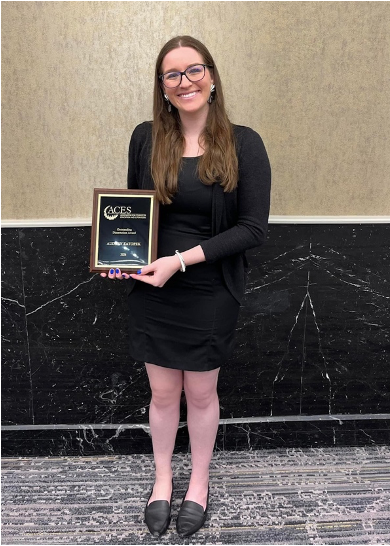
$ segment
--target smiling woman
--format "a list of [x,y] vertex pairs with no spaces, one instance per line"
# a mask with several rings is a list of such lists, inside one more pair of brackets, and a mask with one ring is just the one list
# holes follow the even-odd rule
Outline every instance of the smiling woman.
[[155,482],[145,509],[145,521],[152,535],[160,536],[167,530],[170,520],[173,488],[171,461],[179,421],[181,393],[184,385],[187,406],[187,420],[191,446],[192,470],[189,485],[177,518],[177,531],[181,537],[190,536],[202,527],[206,520],[209,492],[209,468],[219,422],[219,407],[217,384],[220,366],[230,357],[240,304],[245,290],[246,266],[245,250],[262,244],[266,237],[270,194],[270,168],[267,154],[260,136],[250,128],[231,124],[226,114],[221,82],[215,62],[204,44],[189,36],[178,36],[164,45],[156,61],[153,123],[145,122],[136,127],[131,138],[129,152],[128,189],[156,189],[160,206],[158,242],[158,259],[135,274],[129,275],[111,270],[107,277],[127,280],[129,288],[130,352],[134,360],[145,362],[152,393],[149,416],[156,472]]
[[[200,41],[188,36],[180,36],[169,41],[162,49],[156,61],[154,93],[154,113],[151,166],[155,189],[161,202],[169,204],[177,189],[178,173],[182,163],[182,157],[199,157],[198,168],[200,180],[205,184],[214,184],[217,179],[227,191],[231,191],[236,187],[238,176],[238,167],[235,138],[232,125],[226,115],[222,85],[217,66],[208,49]],[[195,65],[202,66],[201,78],[196,79],[187,72]],[[172,87],[166,73],[175,72],[180,84]]]
[[177,108],[182,118],[189,113],[193,115],[195,113],[200,117],[207,117],[208,109],[208,102],[214,81],[212,73],[212,65],[204,65],[202,55],[191,47],[182,47],[171,51],[165,56],[161,69],[163,72],[161,80],[164,87],[166,100],[169,100],[172,105]]

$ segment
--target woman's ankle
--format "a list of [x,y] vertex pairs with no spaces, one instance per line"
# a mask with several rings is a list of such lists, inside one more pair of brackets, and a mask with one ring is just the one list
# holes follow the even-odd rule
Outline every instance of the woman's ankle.
[[155,476],[155,481],[153,487],[153,491],[149,501],[149,503],[158,500],[166,500],[170,503],[172,492],[173,487],[172,476],[172,471],[169,475],[169,473],[160,474]]

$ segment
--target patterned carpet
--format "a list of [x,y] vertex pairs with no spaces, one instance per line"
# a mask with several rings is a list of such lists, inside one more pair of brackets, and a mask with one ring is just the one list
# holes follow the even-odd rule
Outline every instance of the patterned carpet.
[[211,468],[210,512],[204,529],[189,539],[179,540],[175,530],[175,517],[187,484],[190,466],[189,455],[174,455],[175,499],[173,505],[173,520],[167,533],[159,542],[148,533],[143,523],[143,509],[152,485],[153,465],[151,455],[72,458],[34,458],[4,459],[2,466],[2,544],[72,544],[164,544],[286,544],[290,545],[317,544],[390,544],[390,447],[375,447],[272,450],[216,453]]

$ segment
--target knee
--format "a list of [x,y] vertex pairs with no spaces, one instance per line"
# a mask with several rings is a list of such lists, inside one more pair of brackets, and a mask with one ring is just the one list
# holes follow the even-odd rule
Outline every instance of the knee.
[[151,401],[156,407],[161,408],[166,408],[175,405],[179,404],[180,400],[181,393],[181,389],[177,389],[156,387],[152,389],[152,397]]
[[216,389],[203,389],[195,390],[188,387],[185,387],[186,400],[188,405],[191,405],[199,409],[205,409],[209,407],[212,403],[218,402],[218,397]]

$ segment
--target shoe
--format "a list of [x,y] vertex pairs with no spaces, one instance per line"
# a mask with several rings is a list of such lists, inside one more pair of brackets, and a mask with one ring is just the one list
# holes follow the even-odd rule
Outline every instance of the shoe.
[[[172,482],[172,492],[170,502],[163,500],[154,501],[146,505],[144,515],[144,520],[151,534],[155,537],[161,537],[168,529],[171,519],[171,509],[173,493],[173,480]],[[148,503],[153,493],[153,487],[150,496],[149,494]]]
[[189,537],[200,529],[204,524],[206,520],[209,501],[209,487],[208,489],[207,501],[205,510],[200,504],[193,501],[184,500],[186,495],[184,495],[183,501],[178,514],[176,525],[177,531],[181,539],[182,538]]

